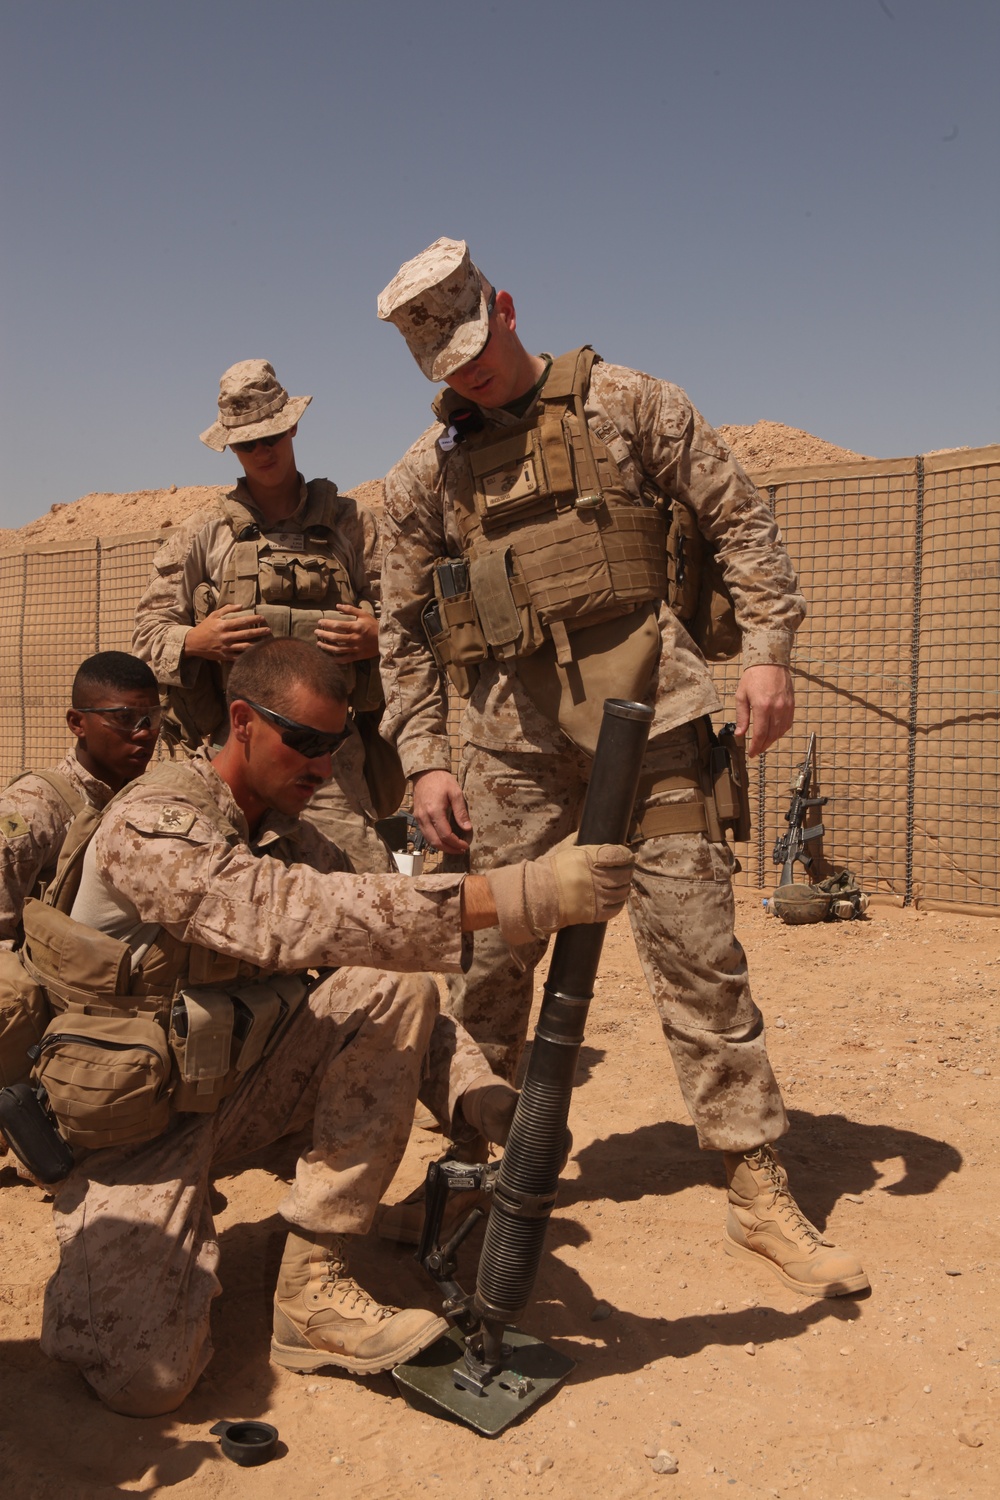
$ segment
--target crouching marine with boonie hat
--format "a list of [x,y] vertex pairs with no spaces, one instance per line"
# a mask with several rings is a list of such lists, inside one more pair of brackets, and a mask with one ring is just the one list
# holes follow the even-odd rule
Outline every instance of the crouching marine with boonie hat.
[[296,467],[292,439],[312,396],[290,396],[267,361],[254,359],[233,364],[221,377],[217,419],[200,437],[207,446],[220,453],[230,447],[245,471],[233,490],[174,530],[154,559],[152,578],[137,608],[132,649],[149,661],[165,691],[168,710],[163,733],[185,755],[213,742],[226,727],[224,684],[233,661],[256,640],[289,636],[311,641],[350,670],[354,728],[335,760],[333,780],[318,793],[308,816],[346,850],[358,870],[391,870],[391,858],[373,828],[377,818],[396,811],[405,786],[397,760],[377,732],[383,701],[378,669],[379,545],[376,518],[325,478],[305,482]]
[[[724,1153],[729,1192],[725,1246],[804,1294],[835,1295],[868,1287],[857,1259],[829,1244],[798,1210],[772,1146],[788,1125],[734,928],[733,857],[725,837],[750,834],[742,746],[759,755],[788,730],[794,713],[789,653],[805,607],[775,522],[735,457],[677,386],[604,361],[586,345],[556,358],[529,353],[518,336],[514,300],[479,271],[464,242],[443,237],[402,267],[378,298],[378,317],[397,325],[424,374],[447,385],[432,404],[436,420],[386,477],[381,645],[387,708],[383,731],[393,737],[414,790],[414,812],[430,842],[481,871],[519,851],[550,849],[577,826],[604,696],[628,696],[652,704],[655,712],[634,831],[638,868],[628,904],[640,957],[700,1144]],[[478,935],[471,970],[449,979],[449,1009],[474,1035],[497,1070],[513,1077],[524,1041],[535,967],[545,943],[510,944],[489,933]],[[713,730],[709,716],[722,708],[705,663],[743,650],[734,733]],[[458,780],[452,772],[440,669],[466,702]]]

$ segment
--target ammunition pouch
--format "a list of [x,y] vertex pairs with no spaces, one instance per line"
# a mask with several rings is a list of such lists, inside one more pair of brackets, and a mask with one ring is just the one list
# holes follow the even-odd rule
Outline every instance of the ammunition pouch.
[[631,842],[678,834],[701,833],[714,843],[725,842],[726,834],[731,832],[736,843],[749,840],[751,829],[745,752],[741,742],[736,740],[733,725],[727,723],[717,736],[706,718],[694,724],[698,749],[697,765],[690,770],[685,769],[664,775],[651,774],[640,781],[638,800],[640,806],[652,797],[665,794],[671,799],[642,810],[634,826]]
[[179,1112],[210,1113],[239,1086],[247,1072],[270,1051],[287,1022],[304,1000],[308,990],[305,980],[295,975],[277,975],[226,989],[194,985],[180,991],[171,1009],[169,1037],[179,1076],[173,1090],[172,1107]]
[[449,567],[450,559],[440,559],[433,567],[435,599],[425,607],[422,616],[425,632],[437,665],[446,672],[453,686],[462,698],[469,698],[478,680],[478,664],[487,659],[489,652],[487,641],[480,625],[471,586],[456,594],[446,594],[442,587],[441,569]]

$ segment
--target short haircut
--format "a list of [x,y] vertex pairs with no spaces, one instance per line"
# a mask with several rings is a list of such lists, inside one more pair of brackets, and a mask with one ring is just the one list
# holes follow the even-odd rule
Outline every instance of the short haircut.
[[290,718],[291,690],[301,685],[336,702],[345,702],[350,695],[352,684],[345,669],[316,645],[296,638],[280,637],[264,641],[250,647],[238,657],[229,675],[226,690],[227,703],[231,705],[236,699],[251,700]]
[[112,694],[116,692],[145,691],[156,693],[158,689],[156,678],[148,664],[134,655],[119,651],[106,651],[90,656],[79,667],[74,677],[71,702],[74,708],[81,708],[88,689],[105,688]]

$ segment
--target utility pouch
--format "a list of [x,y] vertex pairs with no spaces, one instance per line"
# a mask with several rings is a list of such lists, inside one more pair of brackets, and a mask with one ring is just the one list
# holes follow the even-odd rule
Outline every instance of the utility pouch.
[[751,823],[745,743],[735,737],[735,724],[727,722],[713,739],[709,754],[709,761],[712,791],[720,829],[731,831],[736,842],[746,842],[751,836]]
[[655,603],[651,602],[635,610],[563,635],[561,643],[569,647],[564,659],[554,638],[545,642],[543,648],[517,662],[517,676],[538,710],[557,725],[571,742],[590,756],[595,753],[606,697],[647,700],[654,686],[661,646]]
[[32,897],[25,903],[23,915],[24,933],[23,959],[29,974],[43,984],[54,1011],[60,1012],[70,1003],[86,1004],[93,1003],[121,1010],[123,1003],[127,1004],[131,978],[131,951],[126,943],[77,922],[67,914]]
[[32,1077],[44,1089],[62,1137],[74,1148],[92,1149],[137,1144],[153,1139],[165,1130],[169,1121],[171,1060],[163,1028],[148,1016],[94,1015],[72,1009],[52,1019],[35,1049]]
[[31,1065],[27,1050],[39,1041],[51,1016],[51,1011],[44,989],[25,969],[17,953],[0,949],[0,1087],[17,1084],[28,1077]]
[[734,603],[713,545],[701,534],[693,513],[679,501],[672,504],[666,544],[667,560],[667,600],[672,611],[688,631],[708,662],[722,662],[738,655],[741,649],[742,633],[736,620]]

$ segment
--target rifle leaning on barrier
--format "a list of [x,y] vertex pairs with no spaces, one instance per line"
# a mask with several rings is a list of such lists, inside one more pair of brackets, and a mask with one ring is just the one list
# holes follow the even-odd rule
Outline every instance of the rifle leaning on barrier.
[[813,761],[816,736],[814,731],[810,736],[805,758],[793,775],[790,784],[791,797],[789,809],[784,815],[788,830],[776,840],[772,857],[774,863],[783,866],[778,888],[795,883],[794,865],[800,862],[807,871],[811,869],[813,858],[806,846],[824,836],[824,826],[821,822],[808,827],[802,826],[808,809],[824,806],[829,800],[827,796],[809,797],[813,774]]

